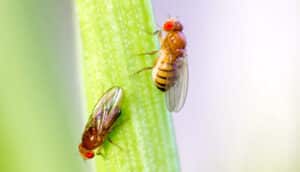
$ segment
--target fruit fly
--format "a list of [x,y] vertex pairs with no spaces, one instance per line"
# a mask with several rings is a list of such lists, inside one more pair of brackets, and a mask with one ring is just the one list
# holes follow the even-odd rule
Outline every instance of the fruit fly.
[[144,53],[141,55],[151,55],[159,53],[159,56],[157,57],[153,66],[144,68],[135,73],[138,73],[145,70],[152,69],[152,79],[158,89],[164,92],[166,92],[165,96],[167,107],[170,112],[178,112],[183,106],[186,98],[188,85],[188,67],[186,51],[186,39],[183,33],[183,26],[179,20],[173,18],[169,18],[164,24],[161,31],[160,29],[153,34],[157,34],[160,41],[160,50]]
[[83,133],[81,142],[78,147],[81,155],[84,159],[90,159],[94,157],[96,150],[96,154],[101,154],[100,149],[102,145],[113,128],[114,124],[119,117],[121,113],[120,107],[123,94],[122,88],[118,87],[112,87],[104,93],[104,95],[99,99],[92,112],[90,116],[86,125]]

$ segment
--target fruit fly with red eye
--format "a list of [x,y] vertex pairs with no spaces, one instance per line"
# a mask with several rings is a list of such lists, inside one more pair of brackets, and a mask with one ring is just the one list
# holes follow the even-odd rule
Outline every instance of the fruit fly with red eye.
[[123,90],[119,87],[112,87],[104,93],[104,95],[99,99],[92,112],[85,127],[82,137],[81,142],[78,147],[80,155],[85,159],[89,159],[93,158],[95,154],[101,154],[100,150],[102,145],[107,138],[109,133],[111,132],[116,121],[120,117],[121,111],[121,102],[123,95]]
[[160,49],[158,50],[146,53],[142,53],[141,55],[150,55],[159,54],[155,61],[154,66],[146,67],[136,72],[137,73],[147,70],[152,70],[152,79],[156,87],[163,92],[165,92],[165,98],[167,107],[170,112],[176,112],[180,111],[184,104],[186,99],[188,84],[188,67],[186,51],[186,39],[183,33],[183,26],[180,21],[174,18],[169,18],[164,24],[161,30],[154,32],[154,34],[158,34],[159,42],[160,40]]

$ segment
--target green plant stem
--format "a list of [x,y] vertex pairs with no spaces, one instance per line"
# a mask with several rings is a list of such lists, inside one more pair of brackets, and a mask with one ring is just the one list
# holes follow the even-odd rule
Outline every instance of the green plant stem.
[[146,56],[139,56],[138,53],[148,52],[158,48],[156,44],[157,40],[154,36],[147,33],[154,31],[154,24],[152,16],[150,1],[146,0],[77,0],[80,21],[80,25],[84,60],[84,71],[85,87],[88,103],[88,108],[89,112],[104,91],[113,86],[120,86],[125,90],[125,94],[122,109],[122,116],[120,120],[121,125],[115,128],[111,135],[113,142],[123,148],[121,150],[111,144],[106,143],[103,147],[105,151],[105,159],[101,157],[96,158],[97,171],[102,172],[139,172],[143,171],[156,172],[174,172],[179,171],[179,166],[174,135],[172,125],[171,116],[166,109],[164,101],[164,94],[157,89],[152,82],[150,70],[143,72],[138,75],[131,75],[136,71],[144,67],[153,65],[154,57]]

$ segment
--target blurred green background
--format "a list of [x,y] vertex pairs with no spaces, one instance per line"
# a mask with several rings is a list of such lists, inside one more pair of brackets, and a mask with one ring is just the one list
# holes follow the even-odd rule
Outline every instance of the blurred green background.
[[5,172],[15,172],[19,171],[26,172],[62,172],[91,171],[91,167],[90,162],[84,162],[78,154],[77,149],[85,115],[84,108],[84,97],[82,93],[80,62],[78,52],[79,48],[78,43],[76,27],[74,16],[74,2],[66,0],[56,0],[46,1],[30,0],[22,2],[15,0],[2,0],[0,3],[0,19],[1,23],[0,32],[0,57],[1,61],[0,66],[0,141],[0,171]]

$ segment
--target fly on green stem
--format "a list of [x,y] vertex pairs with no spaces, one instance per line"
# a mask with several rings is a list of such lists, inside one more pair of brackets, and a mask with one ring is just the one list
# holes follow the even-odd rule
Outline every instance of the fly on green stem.
[[90,116],[83,132],[81,142],[78,147],[80,155],[85,159],[92,159],[95,154],[101,154],[100,150],[105,140],[109,140],[108,135],[112,130],[115,123],[120,116],[121,112],[121,103],[123,95],[123,90],[119,87],[112,87],[104,93],[104,95],[99,99],[94,108]]
[[158,54],[153,66],[146,67],[136,72],[136,74],[148,70],[152,70],[152,79],[156,87],[163,92],[165,92],[165,98],[167,107],[170,112],[176,112],[180,111],[184,104],[186,99],[188,86],[188,67],[186,49],[186,39],[183,33],[183,25],[178,19],[174,18],[169,18],[164,24],[161,30],[157,30],[152,34],[157,34],[160,41],[160,48],[161,49],[141,54],[142,55],[151,55]]

